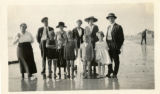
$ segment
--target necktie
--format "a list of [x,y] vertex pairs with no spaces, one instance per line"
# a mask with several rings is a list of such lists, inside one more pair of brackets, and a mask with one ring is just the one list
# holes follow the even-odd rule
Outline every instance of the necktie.
[[49,38],[48,29],[46,26],[46,32],[47,38]]

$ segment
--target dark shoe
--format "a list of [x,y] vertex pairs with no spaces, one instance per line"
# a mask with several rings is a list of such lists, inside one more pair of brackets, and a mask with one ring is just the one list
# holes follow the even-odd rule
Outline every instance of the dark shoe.
[[46,74],[43,74],[43,79],[46,79]]
[[24,79],[24,73],[22,73],[22,79]]
[[57,74],[54,74],[54,78],[55,80],[57,76],[55,75]]
[[113,75],[112,78],[117,78],[117,75]]
[[49,74],[48,77],[50,79],[52,79],[52,74]]
[[67,78],[70,79],[70,75],[67,75]]
[[108,74],[107,73],[106,77],[110,78],[112,77]]
[[46,73],[44,72],[43,70],[41,73],[42,75]]
[[61,78],[61,73],[58,73],[59,77],[60,80]]

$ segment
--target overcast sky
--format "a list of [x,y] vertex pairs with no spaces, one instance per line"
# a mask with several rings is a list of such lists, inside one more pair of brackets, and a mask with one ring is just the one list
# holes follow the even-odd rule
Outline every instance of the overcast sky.
[[99,21],[94,24],[96,24],[100,27],[98,28],[105,33],[106,33],[106,29],[108,25],[108,21],[106,20],[106,16],[111,12],[116,13],[114,14],[118,17],[117,18],[116,22],[122,26],[124,30],[124,34],[127,35],[132,35],[136,34],[140,32],[146,28],[152,30],[153,30],[154,24],[154,20],[153,5],[148,3],[143,3],[139,4],[115,4],[95,5],[87,5],[89,4],[83,5],[59,5],[39,6],[28,6],[30,5],[24,6],[9,6],[8,9],[8,32],[9,36],[13,36],[14,35],[18,32],[20,31],[19,28],[20,23],[24,22],[27,23],[28,27],[28,31],[30,32],[35,36],[39,27],[42,26],[41,19],[45,16],[49,18],[49,25],[53,27],[57,31],[56,27],[59,21],[64,21],[67,27],[65,30],[72,30],[76,25],[76,23],[75,23],[77,19],[82,19],[83,23],[82,27],[84,27],[88,24],[83,20],[87,17],[91,16],[95,16],[98,20]]

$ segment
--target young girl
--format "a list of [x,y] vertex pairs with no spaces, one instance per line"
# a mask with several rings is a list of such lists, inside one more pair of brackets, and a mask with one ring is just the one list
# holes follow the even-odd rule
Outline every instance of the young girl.
[[108,47],[106,41],[103,41],[103,39],[104,35],[102,31],[98,32],[96,34],[99,40],[100,41],[96,42],[95,50],[96,54],[96,60],[98,63],[98,70],[99,74],[97,78],[104,77],[105,65],[111,64],[111,62],[108,51]]
[[72,31],[69,31],[67,35],[68,38],[66,44],[64,48],[64,58],[66,59],[67,65],[67,69],[68,73],[67,77],[70,78],[70,64],[71,66],[71,72],[72,70],[71,79],[75,78],[74,77],[74,61],[76,58],[78,53],[77,44],[76,40],[73,39],[73,35]]
[[84,35],[83,38],[84,41],[82,45],[81,43],[80,52],[81,61],[83,62],[83,78],[87,78],[86,68],[88,68],[88,77],[90,80],[91,76],[91,62],[93,59],[94,58],[93,47],[90,41],[89,42],[90,38],[90,37],[86,35]]
[[66,27],[64,23],[65,22],[59,22],[58,26],[55,27],[60,29],[59,30],[56,34],[56,38],[58,47],[58,61],[57,65],[59,69],[59,77],[61,80],[61,67],[64,67],[64,77],[66,80],[66,61],[63,56],[64,56],[64,47],[66,43],[67,37],[66,31],[64,31],[65,26]]
[[57,45],[55,44],[57,44],[55,39],[55,35],[53,31],[52,33],[49,34],[49,38],[46,43],[47,53],[48,62],[49,76],[47,77],[52,78],[52,68],[51,70],[52,66],[52,62],[53,60],[54,68],[54,79],[56,79],[56,75],[57,63],[58,56],[57,49]]

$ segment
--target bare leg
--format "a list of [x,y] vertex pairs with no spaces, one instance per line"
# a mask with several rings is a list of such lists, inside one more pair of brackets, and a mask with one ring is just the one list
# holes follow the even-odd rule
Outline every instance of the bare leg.
[[70,61],[68,60],[66,61],[67,65],[67,74],[69,75],[67,75],[69,79],[70,77]]
[[91,62],[89,61],[87,61],[88,65],[88,77],[90,80],[91,76]]
[[56,74],[57,66],[57,59],[54,59],[53,63],[54,65],[54,78],[56,78]]
[[100,78],[101,72],[101,65],[99,61],[98,64],[98,77],[96,78]]
[[72,80],[74,77],[74,60],[72,60],[70,61],[72,73]]

